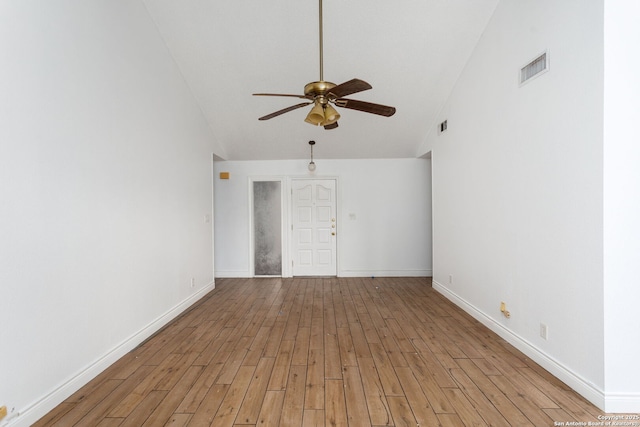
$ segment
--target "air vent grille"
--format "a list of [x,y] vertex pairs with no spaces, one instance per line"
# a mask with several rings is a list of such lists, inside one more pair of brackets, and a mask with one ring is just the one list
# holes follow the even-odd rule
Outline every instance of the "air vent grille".
[[524,84],[533,78],[536,77],[545,72],[549,70],[549,64],[547,52],[545,52],[520,69],[520,85]]

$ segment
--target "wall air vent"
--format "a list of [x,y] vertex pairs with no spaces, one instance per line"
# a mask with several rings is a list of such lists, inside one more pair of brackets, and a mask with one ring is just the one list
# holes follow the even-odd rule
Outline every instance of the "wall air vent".
[[544,52],[544,53],[540,55],[520,69],[520,78],[519,80],[521,86],[526,83],[532,79],[539,76],[549,70],[549,63],[548,52]]

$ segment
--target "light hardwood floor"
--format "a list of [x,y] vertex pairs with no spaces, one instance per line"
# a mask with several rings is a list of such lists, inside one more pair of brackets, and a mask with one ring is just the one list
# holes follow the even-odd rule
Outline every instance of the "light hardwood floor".
[[316,426],[551,426],[556,422],[595,422],[603,413],[517,350],[433,290],[429,278],[276,278],[272,279],[217,279],[215,290],[42,418],[35,426]]

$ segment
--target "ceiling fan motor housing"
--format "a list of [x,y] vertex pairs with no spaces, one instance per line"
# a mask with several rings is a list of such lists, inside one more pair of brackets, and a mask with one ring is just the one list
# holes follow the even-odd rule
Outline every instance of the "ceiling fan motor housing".
[[320,99],[321,104],[326,104],[328,100],[327,99],[326,95],[330,90],[336,86],[336,84],[330,82],[322,81],[317,81],[306,84],[304,88],[304,92],[305,96],[309,98],[314,99],[319,96],[324,99]]

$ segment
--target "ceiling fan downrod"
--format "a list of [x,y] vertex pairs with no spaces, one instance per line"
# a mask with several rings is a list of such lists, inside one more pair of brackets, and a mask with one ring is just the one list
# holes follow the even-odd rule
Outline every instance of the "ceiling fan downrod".
[[319,0],[319,66],[320,70],[319,81],[323,81],[323,0]]

